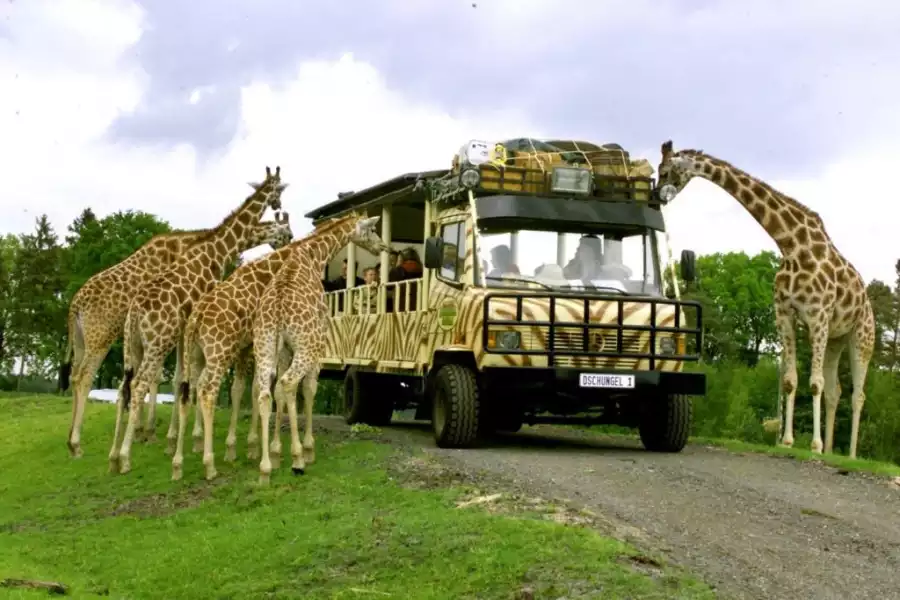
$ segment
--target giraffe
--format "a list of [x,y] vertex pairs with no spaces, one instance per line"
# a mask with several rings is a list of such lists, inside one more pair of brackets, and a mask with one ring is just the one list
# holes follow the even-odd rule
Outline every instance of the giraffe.
[[[250,337],[252,321],[262,292],[294,248],[309,238],[305,237],[240,267],[225,281],[214,288],[196,303],[185,327],[183,344],[185,355],[179,393],[179,428],[173,437],[168,437],[173,454],[173,480],[179,480],[182,475],[184,431],[192,391],[200,400],[194,404],[196,412],[194,426],[195,451],[203,450],[202,407],[204,399],[213,404],[222,378],[233,363],[235,368],[231,392],[232,411],[226,446],[226,461],[230,462],[236,459],[235,449],[237,420],[247,379],[252,375],[253,360]],[[248,439],[248,458],[257,458],[258,429],[257,424],[258,413],[254,402]],[[288,367],[286,362],[290,357],[282,352],[281,371]],[[280,454],[280,447],[275,446],[269,451]]]
[[[240,253],[259,241],[249,238],[267,207],[280,210],[282,193],[287,185],[281,183],[279,166],[273,174],[267,166],[265,182],[251,185],[255,191],[207,236],[200,239],[176,260],[175,265],[141,289],[130,304],[124,330],[125,376],[120,389],[114,438],[109,456],[110,470],[125,474],[131,470],[130,454],[139,409],[152,379],[159,377],[166,355],[176,347],[176,384],[182,370],[183,353],[181,335],[193,303],[212,288],[221,277],[224,267]],[[122,411],[128,408],[128,420],[120,445],[118,436],[122,428]]]
[[672,184],[679,193],[694,176],[704,178],[719,186],[739,202],[770,235],[782,254],[781,265],[774,282],[774,304],[777,328],[783,350],[782,388],[785,394],[785,426],[782,445],[792,446],[794,401],[797,387],[796,342],[796,324],[798,320],[807,326],[812,350],[810,386],[813,397],[813,437],[811,448],[816,454],[823,451],[821,432],[821,399],[824,394],[826,407],[824,452],[833,452],[834,419],[841,392],[838,380],[838,365],[844,350],[848,348],[853,382],[851,435],[849,457],[856,458],[860,416],[865,400],[864,384],[874,345],[875,333],[873,312],[862,277],[849,261],[840,253],[827,233],[822,220],[816,212],[730,164],[697,150],[682,150],[674,152],[671,140],[662,144],[662,159],[658,171],[660,185]]
[[[321,275],[326,264],[344,245],[354,243],[375,254],[389,251],[390,247],[377,235],[375,227],[380,217],[368,217],[354,212],[336,219],[313,233],[305,242],[294,247],[278,272],[263,292],[252,328],[256,366],[255,379],[261,436],[260,484],[268,484],[272,468],[269,449],[269,422],[272,394],[270,386],[275,374],[276,358],[286,346],[292,353],[290,365],[279,378],[275,387],[275,397],[277,405],[286,405],[290,423],[292,466],[293,474],[303,474],[306,463],[315,461],[314,441],[312,430],[312,411],[318,384],[319,362],[325,350],[326,319],[327,309]],[[212,405],[204,402],[204,464],[214,473],[212,450]],[[302,446],[298,435],[296,395],[301,379],[305,417],[305,432]],[[276,423],[274,436],[280,438],[280,423]]]
[[[83,455],[80,441],[82,425],[89,392],[95,376],[110,347],[123,333],[128,304],[140,288],[173,264],[178,256],[204,235],[209,235],[210,229],[168,232],[154,236],[124,260],[90,277],[71,299],[68,313],[67,355],[63,373],[72,375],[73,403],[72,420],[67,443],[71,457],[78,458]],[[254,237],[265,240],[279,238],[281,225],[269,221],[258,224]],[[149,391],[150,399],[146,430],[148,438],[152,440],[155,423],[155,405],[158,382],[153,382]],[[64,377],[64,389],[70,387]]]

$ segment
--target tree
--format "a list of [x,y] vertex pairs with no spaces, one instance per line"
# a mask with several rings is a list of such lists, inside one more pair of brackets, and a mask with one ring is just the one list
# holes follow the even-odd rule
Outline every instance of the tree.
[[9,361],[15,353],[14,338],[12,331],[12,318],[16,288],[14,277],[14,271],[20,247],[20,238],[10,234],[0,237],[0,374],[7,372],[10,367]]
[[889,366],[891,359],[888,352],[890,333],[895,329],[897,321],[895,302],[895,293],[890,286],[879,280],[872,280],[866,288],[873,310],[875,323],[875,345],[873,358],[874,366]]
[[744,252],[719,253],[697,257],[697,280],[691,288],[680,282],[681,289],[686,291],[685,298],[700,302],[703,309],[704,337],[704,355],[711,360],[736,359],[754,366],[762,350],[778,341],[773,308],[774,280],[780,261],[775,253],[766,251],[750,257]]
[[19,358],[25,363],[31,360],[31,366],[36,373],[43,374],[49,359],[58,364],[65,347],[65,303],[63,297],[65,278],[63,271],[63,257],[64,249],[60,246],[55,232],[45,214],[37,218],[34,233],[20,236],[21,245],[13,269],[13,279],[17,287],[12,298],[11,328],[15,331],[19,344]]

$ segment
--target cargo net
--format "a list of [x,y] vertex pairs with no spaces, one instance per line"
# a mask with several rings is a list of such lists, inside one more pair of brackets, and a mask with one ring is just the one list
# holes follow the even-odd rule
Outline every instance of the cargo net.
[[598,175],[611,175],[627,178],[650,178],[654,171],[647,159],[631,160],[628,152],[619,145],[614,143],[599,145],[581,141],[544,141],[531,138],[518,138],[497,143],[491,153],[491,163],[497,166],[518,166],[547,172],[555,165],[562,164],[589,167]]

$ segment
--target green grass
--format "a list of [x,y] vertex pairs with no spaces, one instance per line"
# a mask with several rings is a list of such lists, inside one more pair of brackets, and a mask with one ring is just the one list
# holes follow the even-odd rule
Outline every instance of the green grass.
[[[818,461],[841,470],[870,473],[881,476],[892,477],[900,477],[900,465],[860,458],[852,459],[842,454],[816,454],[802,446],[808,447],[812,437],[807,434],[801,434],[796,437],[794,446],[789,448],[772,444],[757,444],[737,440],[703,437],[691,437],[688,443],[720,447],[733,452],[750,452],[792,458],[799,460]],[[639,437],[628,428],[613,426],[595,426],[588,428],[577,427],[582,431],[588,431],[592,434],[633,439]]]
[[[68,585],[74,598],[347,598],[512,598],[524,585],[533,588],[535,598],[713,598],[709,588],[667,567],[650,574],[641,570],[637,552],[623,543],[600,536],[589,528],[561,525],[533,516],[498,516],[477,508],[455,509],[461,489],[420,490],[401,486],[389,475],[400,454],[392,446],[346,434],[318,432],[316,461],[303,477],[293,477],[284,463],[267,488],[257,486],[258,467],[241,458],[233,466],[222,461],[227,415],[218,414],[219,479],[210,485],[203,480],[199,455],[187,454],[183,482],[170,482],[170,462],[161,445],[134,445],[132,472],[124,476],[107,474],[107,455],[111,434],[113,407],[90,404],[83,433],[84,459],[70,460],[64,443],[70,419],[70,399],[52,396],[0,397],[0,578],[50,580]],[[45,598],[46,592],[0,589],[0,598]],[[159,417],[167,423],[169,408],[161,408]]]
[[900,476],[900,465],[858,458],[852,459],[844,455],[836,454],[818,454],[806,449],[795,447],[789,448],[775,445],[755,444],[734,440],[726,440],[713,438],[691,437],[691,443],[711,445],[724,448],[733,452],[749,452],[794,458],[798,460],[808,460],[819,461],[830,466],[847,471],[866,472],[881,476],[896,477]]

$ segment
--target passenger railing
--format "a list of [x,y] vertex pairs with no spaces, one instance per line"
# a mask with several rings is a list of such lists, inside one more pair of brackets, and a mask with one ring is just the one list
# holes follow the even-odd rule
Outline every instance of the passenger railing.
[[355,315],[365,316],[374,314],[415,312],[422,309],[422,278],[399,281],[376,284],[368,284],[351,288],[326,292],[325,296],[329,314],[332,317]]

